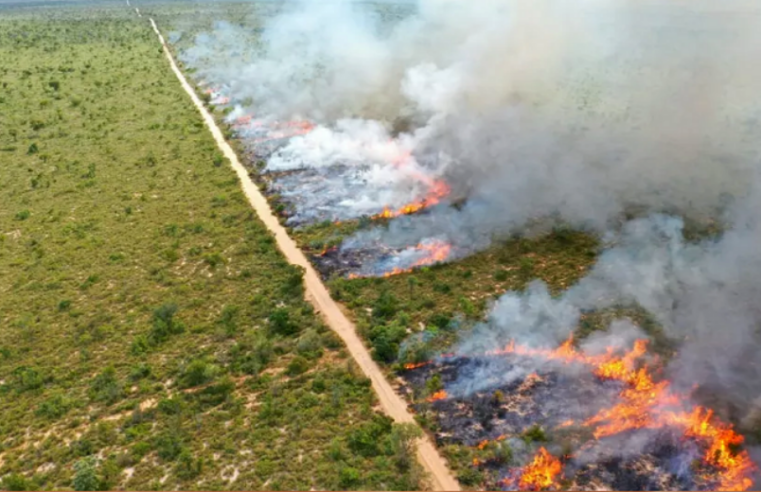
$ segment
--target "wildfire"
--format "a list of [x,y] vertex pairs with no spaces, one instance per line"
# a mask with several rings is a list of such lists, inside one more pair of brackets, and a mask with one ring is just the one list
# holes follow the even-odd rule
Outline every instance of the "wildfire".
[[432,395],[428,398],[427,399],[428,402],[432,402],[445,399],[449,396],[445,390],[439,390]]
[[[700,441],[707,447],[702,460],[718,472],[718,490],[747,490],[753,484],[749,476],[755,467],[746,451],[735,451],[743,441],[743,437],[735,432],[731,426],[715,419],[711,410],[698,406],[689,411],[685,411],[682,403],[688,399],[671,391],[668,381],[656,381],[646,367],[637,368],[636,361],[646,354],[647,340],[637,340],[631,350],[622,356],[616,356],[611,348],[602,355],[588,355],[578,352],[573,345],[573,338],[569,339],[555,350],[529,348],[516,345],[513,341],[504,348],[488,353],[494,355],[511,353],[528,356],[537,356],[566,363],[581,363],[590,366],[597,378],[620,381],[626,385],[620,394],[620,402],[612,407],[604,409],[582,423],[586,426],[593,426],[595,439],[636,429],[647,428],[680,427],[684,429],[684,437]],[[542,448],[534,461],[524,470],[521,480],[521,488],[545,488],[552,484],[554,477],[560,470],[560,463]],[[572,421],[562,422],[561,427],[573,425]]]
[[396,209],[386,206],[381,213],[372,216],[373,219],[387,219],[415,213],[423,209],[428,208],[437,204],[450,193],[451,189],[443,180],[434,180],[429,183],[429,192],[425,197]]
[[543,490],[557,485],[556,478],[560,473],[562,469],[562,465],[560,461],[549,453],[544,447],[541,447],[531,463],[522,470],[519,482],[519,490]]
[[[404,273],[408,273],[419,267],[431,265],[445,261],[449,258],[452,249],[450,244],[439,240],[419,244],[413,249],[424,252],[424,255],[407,268],[395,267],[383,273],[381,277],[386,278]],[[362,278],[366,276],[355,273],[350,273],[347,277],[350,279]]]
[[265,137],[254,140],[254,143],[261,143],[278,139],[291,138],[297,136],[304,135],[312,131],[316,127],[313,123],[301,120],[292,120],[294,121],[276,122],[268,126],[272,131]]
[[425,366],[431,363],[431,361],[427,361],[423,362],[413,363],[407,363],[403,365],[406,370],[410,370]]

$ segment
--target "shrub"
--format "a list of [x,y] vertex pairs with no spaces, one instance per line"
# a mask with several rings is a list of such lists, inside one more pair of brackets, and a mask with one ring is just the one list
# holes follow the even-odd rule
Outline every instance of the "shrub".
[[115,369],[110,365],[100,374],[96,376],[90,384],[89,395],[92,400],[106,403],[110,405],[120,399],[123,395],[124,388],[117,378]]
[[483,479],[480,471],[476,469],[471,467],[467,467],[459,472],[457,476],[457,480],[462,484],[466,486],[475,486],[481,483]]
[[194,458],[192,454],[187,450],[183,448],[177,459],[177,464],[175,467],[175,472],[178,478],[185,480],[190,480],[199,476],[203,468],[203,462],[202,458]]
[[233,336],[237,331],[237,324],[236,319],[239,309],[235,306],[225,306],[222,311],[220,317],[217,322],[223,329],[227,336]]
[[383,290],[372,306],[372,316],[377,319],[383,320],[387,320],[391,318],[396,314],[398,307],[398,301],[388,290]]
[[150,366],[145,363],[140,363],[132,368],[130,372],[129,378],[133,381],[137,381],[146,378],[150,376],[152,371]]
[[508,273],[506,270],[500,269],[494,273],[493,277],[496,281],[503,282],[501,281],[506,281],[508,277]]
[[23,491],[32,490],[32,485],[30,481],[24,476],[19,474],[11,473],[0,479],[0,489],[8,491]]
[[39,152],[39,149],[36,143],[32,143],[28,148],[27,153],[29,155],[35,154]]
[[60,394],[55,394],[40,404],[35,411],[36,415],[45,418],[53,420],[61,417],[67,413],[71,407],[71,401]]
[[19,221],[23,221],[29,218],[31,214],[29,210],[24,210],[17,212],[15,215],[15,220]]
[[429,317],[428,322],[430,324],[441,329],[444,329],[448,327],[452,319],[450,315],[445,313],[436,313]]
[[101,490],[101,483],[97,476],[96,472],[94,459],[90,458],[86,458],[78,461],[74,464],[74,470],[75,474],[73,479],[72,486],[75,491],[94,491]]
[[547,438],[545,433],[543,429],[538,425],[534,425],[523,433],[523,437],[524,441],[528,443],[535,442],[546,442]]
[[153,314],[152,327],[148,335],[148,342],[154,346],[158,345],[166,341],[170,336],[183,333],[185,329],[184,324],[174,319],[178,307],[174,304],[164,304],[155,310]]
[[216,167],[221,167],[224,161],[224,157],[221,153],[217,152],[215,152],[212,159],[213,165]]
[[443,384],[441,378],[439,374],[436,374],[427,380],[425,386],[429,393],[434,393],[438,391],[443,389]]
[[155,445],[158,456],[163,460],[168,461],[172,461],[178,458],[185,448],[184,449],[183,439],[176,430],[169,429],[159,434],[155,440]]
[[299,338],[296,349],[299,354],[310,359],[316,359],[322,356],[322,340],[319,334],[313,329],[309,329]]
[[306,358],[299,356],[297,356],[291,360],[287,367],[286,374],[290,376],[294,376],[302,374],[309,369],[310,364]]
[[179,379],[180,386],[185,388],[197,386],[207,383],[213,380],[218,373],[218,368],[202,359],[195,359],[186,366]]
[[19,392],[29,391],[38,389],[42,387],[44,383],[44,379],[40,373],[36,369],[25,366],[19,366],[12,373],[15,388]]
[[299,331],[299,327],[290,320],[290,314],[288,310],[284,308],[279,308],[270,313],[269,320],[270,331],[274,334],[286,336],[295,334]]
[[349,448],[362,456],[368,457],[375,456],[379,453],[379,444],[382,437],[390,432],[392,428],[392,421],[389,417],[378,414],[374,414],[371,422],[364,424],[349,435],[348,442]]
[[157,407],[159,412],[168,415],[178,415],[182,410],[183,402],[179,399],[175,397],[170,398],[165,398],[159,401]]
[[358,470],[354,468],[350,467],[342,467],[339,473],[339,486],[343,489],[349,489],[359,484],[360,478],[360,474]]

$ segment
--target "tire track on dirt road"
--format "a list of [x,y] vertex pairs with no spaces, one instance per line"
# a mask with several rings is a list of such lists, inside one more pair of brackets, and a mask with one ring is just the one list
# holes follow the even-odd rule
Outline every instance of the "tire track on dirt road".
[[[344,314],[329,293],[309,261],[272,212],[266,199],[250,178],[246,169],[239,161],[235,153],[228,143],[211,115],[177,66],[154,20],[150,17],[150,22],[161,43],[162,47],[174,73],[202,116],[206,125],[211,132],[219,148],[230,162],[238,177],[247,198],[259,217],[275,236],[279,248],[289,262],[305,269],[304,281],[307,298],[323,316],[328,326],[342,338],[351,355],[371,382],[384,411],[397,423],[415,423],[412,415],[409,411],[405,402],[393,389],[358,336],[354,325]],[[417,453],[419,461],[427,472],[432,490],[443,491],[460,491],[459,485],[452,475],[445,462],[427,435],[417,441]]]

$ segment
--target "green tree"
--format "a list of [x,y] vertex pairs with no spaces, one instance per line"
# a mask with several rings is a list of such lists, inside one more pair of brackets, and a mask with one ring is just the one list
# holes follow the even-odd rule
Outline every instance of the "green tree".
[[75,472],[72,484],[75,491],[95,491],[100,490],[100,481],[98,478],[95,466],[95,460],[90,457],[77,461],[74,465],[74,472]]

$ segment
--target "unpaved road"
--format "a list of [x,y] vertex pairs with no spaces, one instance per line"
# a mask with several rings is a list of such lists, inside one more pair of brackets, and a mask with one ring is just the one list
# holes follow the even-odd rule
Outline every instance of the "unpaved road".
[[[272,212],[266,199],[249,177],[247,171],[225,139],[212,117],[178,68],[154,20],[151,17],[150,22],[160,41],[173,71],[203,117],[219,148],[231,163],[253,208],[269,230],[274,234],[279,247],[289,262],[305,269],[304,281],[307,298],[324,317],[326,322],[344,341],[350,353],[367,377],[371,379],[373,387],[378,396],[383,410],[398,423],[414,423],[413,417],[404,401],[392,388],[356,333],[354,325],[342,312],[303,253],[297,246]],[[454,479],[445,462],[436,449],[427,435],[418,441],[418,456],[419,460],[428,473],[431,489],[451,491],[460,490],[458,482]]]

